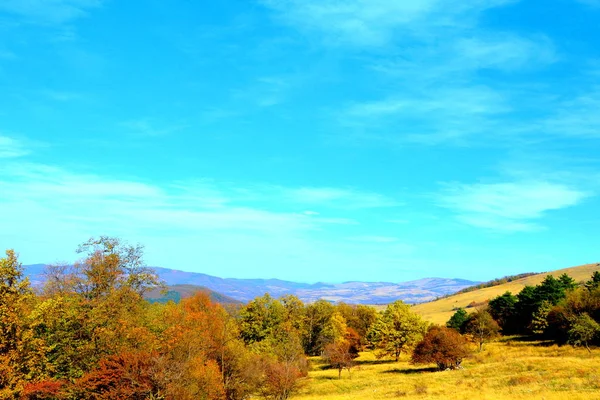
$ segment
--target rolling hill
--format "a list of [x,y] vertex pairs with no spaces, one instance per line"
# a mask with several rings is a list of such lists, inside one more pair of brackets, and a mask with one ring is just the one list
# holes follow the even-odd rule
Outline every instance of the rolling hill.
[[190,297],[199,291],[207,292],[212,301],[221,304],[241,304],[241,302],[230,297],[201,286],[186,284],[180,284],[166,287],[165,291],[159,289],[155,289],[145,294],[145,298],[151,302],[159,302],[163,303],[171,300],[178,303],[182,298]]
[[527,285],[538,285],[548,274],[557,277],[565,273],[572,277],[578,282],[588,280],[594,272],[600,270],[600,264],[595,263],[572,267],[533,275],[496,286],[480,289],[466,293],[462,293],[443,298],[430,302],[418,304],[413,306],[413,310],[429,321],[438,324],[445,324],[455,311],[456,308],[462,307],[468,309],[469,304],[474,303],[481,303],[494,298],[508,291],[514,294],[518,293]]

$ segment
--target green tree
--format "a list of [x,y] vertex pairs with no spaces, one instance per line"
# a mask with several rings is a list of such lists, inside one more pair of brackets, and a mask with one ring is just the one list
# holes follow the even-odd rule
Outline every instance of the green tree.
[[516,305],[518,301],[517,297],[511,294],[512,293],[508,291],[503,294],[489,301],[488,305],[488,309],[493,318],[498,322],[502,330],[503,334],[509,334],[517,332],[516,313]]
[[326,300],[319,300],[306,306],[306,328],[303,334],[303,346],[306,354],[315,356],[320,354],[323,351],[322,332],[325,326],[328,322],[335,311],[336,307]]
[[285,316],[285,308],[279,300],[272,298],[267,292],[264,296],[256,298],[248,303],[240,312],[240,319],[239,323],[240,331],[240,335],[244,342],[249,345],[254,343],[258,343],[272,336],[275,330],[283,323]]
[[531,324],[531,330],[534,334],[541,335],[545,333],[548,328],[548,315],[552,309],[553,305],[550,301],[544,300],[540,305],[537,311],[534,312]]
[[412,312],[409,306],[401,301],[396,301],[388,306],[373,325],[368,334],[368,338],[371,345],[378,350],[380,356],[391,355],[398,361],[400,354],[404,351],[409,349],[421,340],[427,329],[428,323],[422,320],[420,316]]
[[455,329],[459,332],[464,333],[464,324],[469,320],[469,315],[466,310],[462,308],[458,308],[457,310],[451,317],[446,324],[446,327]]
[[591,291],[599,287],[600,287],[600,271],[595,271],[592,276],[590,280],[589,280],[585,283],[585,287],[590,291]]

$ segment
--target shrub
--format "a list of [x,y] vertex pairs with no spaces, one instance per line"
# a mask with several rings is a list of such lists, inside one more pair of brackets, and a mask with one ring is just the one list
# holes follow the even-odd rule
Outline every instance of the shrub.
[[466,339],[455,330],[447,327],[433,326],[429,330],[421,342],[418,343],[413,352],[411,360],[412,364],[426,364],[435,363],[440,370],[460,368],[461,361],[470,354]]

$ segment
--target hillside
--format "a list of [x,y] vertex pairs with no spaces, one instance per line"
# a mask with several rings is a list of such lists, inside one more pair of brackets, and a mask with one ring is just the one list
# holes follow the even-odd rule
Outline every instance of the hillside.
[[155,289],[147,293],[144,298],[151,302],[166,302],[172,300],[178,302],[183,298],[189,297],[200,290],[208,293],[211,300],[214,302],[222,304],[240,304],[241,302],[230,297],[201,286],[186,284],[179,284],[179,285],[166,286],[166,292],[160,289]]
[[422,316],[428,321],[439,324],[445,324],[452,315],[455,309],[460,307],[467,308],[470,303],[480,303],[491,299],[508,291],[514,294],[518,293],[527,285],[533,286],[539,284],[548,274],[557,277],[565,273],[572,277],[578,282],[588,280],[594,271],[600,270],[600,264],[594,263],[580,266],[572,267],[529,276],[524,278],[496,286],[477,290],[471,292],[458,294],[430,302],[414,305],[413,310]]

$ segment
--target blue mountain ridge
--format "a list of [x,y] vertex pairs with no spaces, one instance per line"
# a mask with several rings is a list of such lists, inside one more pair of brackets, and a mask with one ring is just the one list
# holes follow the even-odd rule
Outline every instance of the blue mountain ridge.
[[[313,284],[293,282],[277,279],[251,279],[221,278],[201,273],[184,271],[159,267],[149,267],[155,270],[158,275],[168,286],[181,285],[194,285],[203,287],[245,303],[268,292],[272,297],[278,297],[290,294],[295,295],[305,302],[311,302],[322,299],[334,302],[344,302],[354,304],[385,304],[398,300],[402,300],[411,304],[429,301],[442,296],[454,293],[462,289],[480,283],[464,279],[428,278],[399,283],[383,282],[368,282],[352,281],[336,284],[318,282]],[[41,286],[44,281],[43,273],[45,264],[24,265],[25,273],[30,279],[34,286]]]

